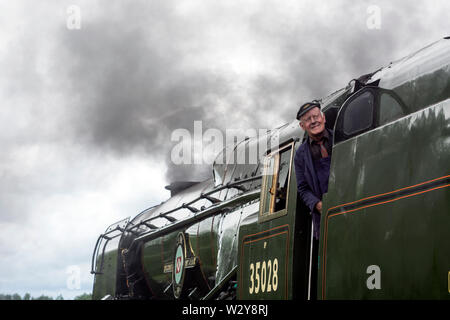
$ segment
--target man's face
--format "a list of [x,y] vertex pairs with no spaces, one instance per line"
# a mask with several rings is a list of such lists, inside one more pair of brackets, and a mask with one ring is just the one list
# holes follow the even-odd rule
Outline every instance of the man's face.
[[324,131],[326,122],[325,118],[320,111],[321,110],[317,107],[314,108],[310,110],[300,118],[300,127],[304,130],[311,136],[315,136],[319,135]]

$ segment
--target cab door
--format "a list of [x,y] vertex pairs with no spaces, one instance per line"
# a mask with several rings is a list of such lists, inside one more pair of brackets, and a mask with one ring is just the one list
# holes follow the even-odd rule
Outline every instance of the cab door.
[[293,258],[294,228],[296,205],[296,189],[295,176],[293,169],[294,141],[290,141],[274,149],[265,157],[264,162],[259,211],[256,220],[243,224],[239,232],[238,273],[238,299],[292,299]]

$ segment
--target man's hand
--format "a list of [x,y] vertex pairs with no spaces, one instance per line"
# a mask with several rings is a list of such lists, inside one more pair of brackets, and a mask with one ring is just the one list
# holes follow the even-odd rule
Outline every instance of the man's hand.
[[315,207],[318,212],[322,213],[322,201],[319,201],[316,205]]

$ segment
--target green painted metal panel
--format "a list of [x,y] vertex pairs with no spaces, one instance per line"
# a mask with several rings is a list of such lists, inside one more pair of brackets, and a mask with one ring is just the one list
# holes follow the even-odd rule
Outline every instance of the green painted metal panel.
[[197,245],[195,249],[195,252],[198,257],[200,262],[202,271],[204,274],[206,279],[208,279],[215,276],[216,268],[217,253],[216,238],[216,234],[214,231],[214,221],[216,217],[211,217],[200,222],[198,228],[198,238]]
[[[294,171],[291,157],[288,184],[286,208],[282,214],[275,212],[270,215],[259,215],[257,223],[246,224],[242,226],[239,232],[238,273],[238,299],[293,299],[293,284],[294,236],[296,205],[296,195],[297,191]],[[262,194],[267,192],[263,185]],[[266,189],[272,184],[266,184]]]
[[[450,99],[418,112],[397,121],[343,142],[334,147],[328,194],[324,198],[324,212],[321,225],[321,247],[319,273],[320,277],[318,294],[321,299],[435,299],[450,298],[447,278],[450,267],[450,243],[448,233],[450,222],[450,185],[448,178],[450,174]],[[381,288],[372,288],[376,271],[371,272],[370,266],[378,266]]]
[[288,299],[290,296],[289,276],[290,274],[289,269],[291,258],[291,235],[289,223],[266,230],[244,236],[241,242],[239,282],[239,299]]
[[[105,252],[103,259],[104,259],[102,273],[100,274],[96,274],[94,281],[94,285],[92,298],[96,300],[101,299],[107,295],[114,296],[116,291],[116,284],[117,262],[118,254],[117,248],[109,251]],[[101,255],[97,259],[97,268],[99,268],[101,264]]]

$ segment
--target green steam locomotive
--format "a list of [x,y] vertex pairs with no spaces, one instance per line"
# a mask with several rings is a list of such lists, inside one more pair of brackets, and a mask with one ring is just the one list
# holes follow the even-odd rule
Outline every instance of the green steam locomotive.
[[[328,190],[323,199],[319,248],[313,248],[310,212],[297,196],[297,185],[293,164],[293,154],[306,137],[296,121],[270,131],[264,136],[246,139],[224,149],[213,164],[213,177],[203,182],[179,182],[170,184],[171,197],[161,204],[145,210],[132,219],[128,218],[112,225],[98,238],[92,258],[92,272],[94,276],[93,299],[450,299],[450,107],[450,38],[446,37],[410,55],[376,71],[351,80],[347,86],[319,100],[326,118],[326,126],[334,131],[333,151]],[[254,163],[236,163],[233,159],[247,154],[251,150],[258,150],[258,160]],[[257,148],[261,140],[268,141],[267,149]]]

